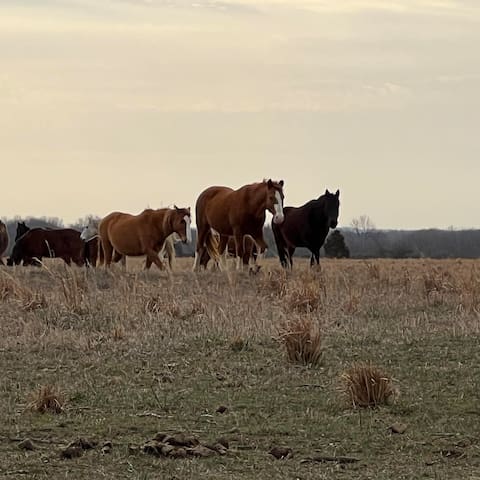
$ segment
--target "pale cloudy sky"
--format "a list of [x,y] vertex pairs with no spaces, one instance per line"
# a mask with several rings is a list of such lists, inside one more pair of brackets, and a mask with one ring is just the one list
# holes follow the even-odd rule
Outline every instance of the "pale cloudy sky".
[[474,0],[104,0],[0,0],[0,157],[1,161],[0,216],[26,215],[59,216],[67,223],[89,213],[104,215],[115,209],[135,213],[148,206],[192,205],[201,191],[209,185],[239,186],[270,177],[285,180],[286,205],[299,205],[328,189],[341,189],[341,225],[348,225],[353,218],[367,213],[379,228],[480,227],[478,182],[480,178],[480,1]]

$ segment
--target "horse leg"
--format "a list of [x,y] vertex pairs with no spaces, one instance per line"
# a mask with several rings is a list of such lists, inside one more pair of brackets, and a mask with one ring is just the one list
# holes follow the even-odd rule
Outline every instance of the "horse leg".
[[104,255],[104,261],[105,267],[109,267],[111,265],[112,261],[113,252],[114,252],[113,246],[106,238],[105,241],[102,237],[101,242],[102,248]]
[[288,247],[288,258],[291,270],[292,268],[293,270],[293,256],[295,249],[295,247]]
[[158,255],[158,251],[154,249],[151,248],[146,251],[147,258],[146,259],[145,269],[147,267],[148,261],[149,263],[150,261],[149,266],[153,263],[161,270],[165,270],[165,267]]
[[206,268],[208,261],[210,257],[207,249],[205,245],[207,238],[210,233],[209,227],[206,228],[198,226],[197,229],[197,241],[193,271],[198,271],[202,267]]
[[242,260],[243,262],[243,266],[248,265],[248,259],[246,265],[245,262],[244,256],[243,239],[243,234],[237,232],[237,233],[234,234],[235,248],[236,258],[236,267],[239,271],[242,267]]

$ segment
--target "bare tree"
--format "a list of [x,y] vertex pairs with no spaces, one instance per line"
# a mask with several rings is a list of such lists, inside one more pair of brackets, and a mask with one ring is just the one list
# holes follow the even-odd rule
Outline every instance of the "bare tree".
[[358,235],[365,235],[375,230],[376,226],[369,216],[365,214],[363,214],[356,218],[353,218],[350,224],[351,226]]

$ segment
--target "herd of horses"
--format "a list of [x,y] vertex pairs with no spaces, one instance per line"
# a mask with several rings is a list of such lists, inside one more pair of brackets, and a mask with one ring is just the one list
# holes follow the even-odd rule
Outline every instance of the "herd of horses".
[[[311,255],[310,265],[319,264],[320,250],[331,228],[336,228],[339,214],[339,189],[333,194],[327,189],[323,195],[298,207],[284,207],[283,180],[277,182],[270,179],[246,185],[236,190],[228,187],[217,186],[209,187],[198,196],[195,208],[197,235],[194,270],[205,268],[211,260],[220,269],[224,267],[227,254],[236,258],[238,267],[249,265],[262,255],[267,247],[263,234],[267,210],[273,215],[272,228],[280,262],[283,267],[292,269],[294,252],[297,247],[309,248]],[[125,263],[127,256],[146,256],[145,269],[154,264],[161,269],[165,268],[163,256],[168,257],[168,264],[172,269],[175,254],[174,243],[180,241],[187,243],[192,241],[190,208],[147,209],[137,215],[119,212],[111,213],[99,221],[92,221],[81,231],[69,228],[54,229],[44,228],[30,228],[22,222],[18,223],[13,249],[6,265],[40,265],[44,257],[59,257],[69,265],[107,266],[117,262]],[[9,240],[6,226],[0,221],[0,258],[7,248]]]

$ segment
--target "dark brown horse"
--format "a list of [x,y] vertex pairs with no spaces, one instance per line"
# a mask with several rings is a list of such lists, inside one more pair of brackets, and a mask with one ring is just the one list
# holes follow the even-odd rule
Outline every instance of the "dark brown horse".
[[[96,265],[98,250],[98,238],[92,238],[84,242],[84,247],[83,251],[84,261],[85,265],[90,266],[94,266]],[[23,235],[27,232],[30,231],[30,227],[27,226],[25,222],[17,222],[16,234],[15,238],[15,242]],[[29,265],[28,260],[24,260],[22,265]],[[31,263],[35,265],[38,264],[34,259]],[[46,230],[53,230],[50,228],[46,228]]]
[[1,220],[0,222],[0,265],[4,265],[4,263],[2,257],[8,246],[9,241],[9,237],[6,225]]
[[34,228],[29,230],[18,238],[13,248],[12,253],[8,261],[8,265],[18,265],[23,262],[24,265],[32,265],[37,264],[45,257],[54,258],[61,258],[69,265],[73,262],[80,266],[85,265],[84,250],[84,244],[80,237],[80,232],[73,229],[52,229]]
[[334,229],[337,225],[339,212],[339,189],[335,194],[331,193],[327,189],[324,194],[317,199],[309,201],[304,205],[300,207],[284,207],[284,213],[285,219],[281,225],[272,222],[272,228],[280,261],[283,267],[293,266],[293,262],[292,258],[296,247],[306,247],[312,252],[310,263],[312,266],[319,263],[320,250],[328,234],[330,228]]
[[[273,223],[281,223],[283,219],[283,180],[278,182],[264,180],[263,182],[246,185],[236,190],[226,187],[216,186],[208,188],[201,193],[196,203],[197,241],[194,269],[197,270],[201,265],[201,260],[205,250],[217,262],[227,246],[229,237],[234,237],[236,258],[242,258],[244,266],[248,264],[249,257],[245,252],[243,241],[245,235],[250,235],[258,247],[260,253],[263,253],[267,245],[263,237],[263,228],[265,221],[265,211],[269,210],[274,216]],[[217,249],[215,238],[215,231],[220,237],[220,243]]]
[[184,243],[191,241],[191,221],[190,208],[176,208],[171,209],[167,208],[153,210],[148,208],[138,215],[134,215],[118,212],[113,212],[100,221],[98,228],[104,257],[105,265],[109,266],[114,258],[114,254],[118,256],[138,256],[147,255],[145,268],[149,268],[154,262],[161,270],[165,267],[158,255],[168,236],[176,232]]

